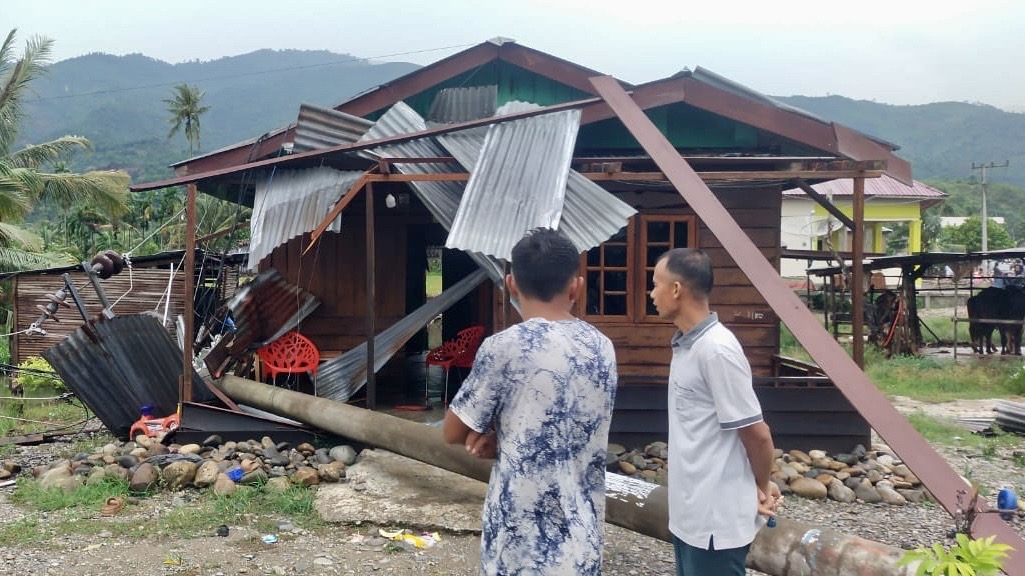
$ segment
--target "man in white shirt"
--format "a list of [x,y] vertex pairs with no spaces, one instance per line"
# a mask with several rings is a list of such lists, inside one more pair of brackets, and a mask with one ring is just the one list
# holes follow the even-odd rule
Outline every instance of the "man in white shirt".
[[736,337],[710,312],[708,298],[714,282],[710,258],[701,251],[683,248],[671,250],[661,257],[654,271],[651,297],[660,317],[673,322],[679,330],[672,340],[673,355],[669,380],[669,527],[673,535],[678,576],[744,576],[746,555],[764,516],[772,516],[780,499],[779,489],[770,479],[774,448],[769,428],[763,421],[760,406],[753,390],[750,366]]

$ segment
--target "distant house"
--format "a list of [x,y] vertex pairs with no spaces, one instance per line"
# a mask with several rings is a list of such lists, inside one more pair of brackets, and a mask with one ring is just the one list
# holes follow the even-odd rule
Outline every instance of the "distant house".
[[[916,180],[909,186],[885,175],[881,178],[865,179],[865,223],[864,250],[868,253],[884,253],[886,249],[885,233],[889,231],[888,224],[908,223],[907,253],[921,252],[921,210],[945,200],[946,196],[942,191]],[[784,250],[799,250],[848,252],[852,250],[853,234],[798,187],[784,190],[781,211],[781,245]],[[816,184],[812,188],[832,201],[845,214],[852,215],[853,188],[851,179],[839,179]],[[784,257],[781,261],[780,274],[784,277],[803,277],[808,267],[808,260]]]

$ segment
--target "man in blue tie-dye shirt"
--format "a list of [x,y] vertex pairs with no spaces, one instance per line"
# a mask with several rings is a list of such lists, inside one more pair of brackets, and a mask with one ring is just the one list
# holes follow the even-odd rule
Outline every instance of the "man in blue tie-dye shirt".
[[511,275],[505,279],[511,293],[518,300],[524,321],[484,340],[470,374],[455,397],[445,418],[444,433],[447,442],[461,444],[478,457],[495,458],[484,508],[481,554],[482,573],[488,576],[578,575],[597,576],[601,573],[605,499],[604,472],[608,434],[617,381],[616,363],[612,343],[593,326],[572,316],[571,311],[584,282],[578,275],[579,254],[570,241],[555,230],[539,229],[528,233],[512,250]]

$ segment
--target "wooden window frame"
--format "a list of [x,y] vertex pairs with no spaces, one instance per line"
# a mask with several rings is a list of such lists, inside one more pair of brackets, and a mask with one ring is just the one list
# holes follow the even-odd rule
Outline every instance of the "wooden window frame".
[[[636,218],[631,218],[627,225],[625,248],[626,250],[627,262],[625,267],[616,267],[606,268],[604,264],[604,250],[602,250],[598,266],[590,266],[587,261],[588,251],[582,254],[580,260],[580,274],[584,279],[584,285],[580,299],[580,314],[583,318],[605,323],[625,322],[631,322],[635,312],[634,307],[635,299],[631,297],[631,291],[634,287],[635,253],[635,224]],[[587,284],[588,272],[598,272],[600,280],[599,295],[599,308],[603,307],[604,285],[604,274],[605,270],[616,271],[622,271],[626,273],[627,281],[625,293],[626,314],[622,315],[588,314],[588,291]]]
[[[698,218],[692,214],[656,212],[636,215],[629,220],[626,233],[627,255],[627,297],[626,301],[627,313],[622,315],[588,314],[588,296],[587,284],[588,272],[600,272],[611,269],[604,267],[604,250],[598,266],[589,266],[587,260],[588,252],[582,253],[580,261],[580,274],[584,279],[584,287],[578,310],[581,317],[590,321],[609,324],[616,323],[665,323],[658,315],[647,315],[647,301],[650,288],[647,278],[647,272],[653,268],[646,265],[647,249],[650,245],[647,232],[649,222],[670,222],[670,238],[665,247],[667,249],[675,242],[673,225],[678,222],[686,222],[688,226],[686,247],[696,247],[698,236]],[[601,285],[598,292],[600,298],[605,294]],[[611,270],[624,270],[618,266]],[[604,283],[604,274],[599,277]]]
[[[647,273],[655,268],[647,265],[647,250],[651,244],[648,240],[648,224],[652,222],[667,222],[670,226],[670,239],[665,244],[663,252],[672,247],[684,247],[693,248],[697,246],[697,216],[690,214],[666,213],[649,213],[638,215],[638,224],[639,231],[636,246],[636,260],[638,264],[635,275],[636,282],[635,288],[638,293],[638,298],[636,302],[634,321],[638,323],[666,323],[656,314],[650,316],[647,312],[647,305],[651,286],[647,279]],[[674,225],[679,222],[687,222],[687,242],[685,246],[675,246],[675,234]],[[653,243],[657,246],[662,243]]]

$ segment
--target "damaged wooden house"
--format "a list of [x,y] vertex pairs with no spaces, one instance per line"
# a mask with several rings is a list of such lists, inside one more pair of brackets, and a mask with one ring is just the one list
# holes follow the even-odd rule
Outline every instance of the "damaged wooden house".
[[[581,250],[580,273],[587,281],[577,314],[598,327],[614,341],[621,378],[611,439],[631,446],[665,438],[666,381],[673,327],[658,318],[647,297],[655,258],[670,247],[700,247],[712,255],[717,278],[711,306],[738,336],[750,359],[763,405],[780,447],[846,450],[868,439],[868,424],[825,376],[794,378],[794,366],[779,358],[780,321],[744,268],[725,248],[632,133],[625,119],[598,95],[593,79],[601,73],[505,39],[479,44],[328,109],[304,105],[290,126],[175,165],[177,178],[133,186],[139,191],[179,185],[253,208],[249,269],[275,276],[313,298],[248,298],[246,306],[286,306],[274,313],[313,343],[321,355],[311,393],[343,401],[359,401],[373,409],[417,402],[446,393],[425,384],[426,325],[440,314],[444,341],[474,326],[487,336],[518,320],[514,303],[505,298],[503,278],[511,246],[532,226],[559,226]],[[910,164],[894,155],[894,146],[778,102],[699,67],[645,84],[617,83],[714,194],[764,258],[779,270],[782,190],[840,178],[862,179],[886,175],[910,183]],[[253,338],[207,357],[212,374],[229,368],[233,355],[251,354]],[[429,299],[425,288],[429,255],[441,251],[443,294]],[[449,396],[458,388],[458,369],[452,368]],[[242,332],[245,317],[234,319]]]

